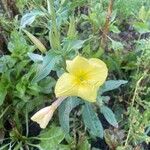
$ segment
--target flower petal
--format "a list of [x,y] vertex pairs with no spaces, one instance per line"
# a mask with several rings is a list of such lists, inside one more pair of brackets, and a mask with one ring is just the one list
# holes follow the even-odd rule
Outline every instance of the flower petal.
[[40,125],[40,127],[44,129],[44,127],[45,129],[51,119],[53,115],[54,111],[51,111],[47,114],[46,114],[40,122],[36,122]]
[[84,85],[80,85],[78,91],[78,96],[81,97],[81,98],[86,100],[90,102],[95,102],[96,100],[98,88],[94,86],[87,84],[82,84]]
[[32,120],[36,122],[40,125],[41,128],[45,128],[51,119],[55,110],[55,108],[54,110],[51,106],[47,106],[49,107],[46,107],[40,110],[31,117],[31,121]]
[[71,75],[68,73],[64,73],[58,80],[55,87],[55,91],[56,97],[67,96],[73,96],[77,95],[77,88],[76,77],[72,75]]
[[94,58],[90,58],[92,59],[89,59],[89,62],[92,67],[90,68],[92,68],[90,72],[88,74],[88,82],[92,84],[94,84],[94,85],[99,87],[100,86],[104,83],[106,79],[108,74],[108,70],[106,64],[102,61],[98,59]]
[[68,72],[74,75],[79,75],[83,73],[83,74],[89,72],[89,64],[88,59],[85,58],[78,55],[79,56],[77,56],[71,61],[66,61],[67,67],[68,68],[66,68]]

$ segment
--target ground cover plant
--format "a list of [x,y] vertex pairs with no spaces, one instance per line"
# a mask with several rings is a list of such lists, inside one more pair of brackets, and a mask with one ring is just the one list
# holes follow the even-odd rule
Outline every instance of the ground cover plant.
[[0,150],[150,150],[150,133],[150,39],[150,0],[47,0],[1,0],[0,3],[0,109]]

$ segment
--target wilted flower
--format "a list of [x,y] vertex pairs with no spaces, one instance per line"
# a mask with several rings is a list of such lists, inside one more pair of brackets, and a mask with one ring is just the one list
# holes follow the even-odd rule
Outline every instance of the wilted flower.
[[40,110],[31,117],[31,121],[32,120],[36,122],[40,125],[41,128],[46,128],[46,127],[51,119],[53,115],[54,112],[61,103],[66,97],[62,97],[56,100],[56,101],[52,103],[52,105],[46,107]]
[[98,59],[95,58],[87,59],[83,57],[79,56],[76,56],[72,61],[68,61],[66,62],[67,66],[66,68],[68,72],[61,75],[56,84],[55,91],[56,97],[65,96],[78,96],[90,102],[92,102],[96,101],[97,93],[98,90],[101,85],[105,82],[108,72],[108,70],[106,64],[102,61]]

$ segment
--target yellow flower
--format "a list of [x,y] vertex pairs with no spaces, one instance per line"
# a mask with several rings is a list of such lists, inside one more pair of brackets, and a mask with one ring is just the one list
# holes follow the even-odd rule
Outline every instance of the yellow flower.
[[33,119],[33,121],[38,123],[39,124],[41,128],[46,128],[46,127],[51,119],[53,115],[54,112],[57,108],[62,102],[62,101],[66,99],[66,97],[60,97],[60,98],[53,102],[51,105],[44,108],[43,108],[34,114],[31,118],[32,121]]
[[51,119],[53,115],[54,109],[53,110],[51,106],[47,106],[49,107],[46,107],[40,110],[35,114],[31,117],[31,121],[32,120],[36,122],[40,125],[41,128],[45,128]]
[[55,91],[56,97],[65,96],[77,96],[90,102],[95,102],[96,100],[98,88],[105,82],[108,72],[108,70],[106,64],[102,61],[98,59],[95,58],[87,59],[78,55],[78,56],[73,59],[72,61],[68,61],[66,62],[67,66],[66,68],[68,72],[61,75],[57,82],[55,87]]

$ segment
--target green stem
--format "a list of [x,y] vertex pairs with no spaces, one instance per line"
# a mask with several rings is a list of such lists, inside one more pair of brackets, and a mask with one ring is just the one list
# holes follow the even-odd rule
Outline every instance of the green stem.
[[[145,75],[144,73],[138,81],[137,81],[136,85],[133,96],[131,103],[131,111],[134,105],[137,94],[137,91],[140,84]],[[130,122],[129,129],[125,143],[125,146],[127,146],[129,140],[130,134],[131,136],[132,126],[132,122]],[[133,114],[134,113],[130,112],[129,119],[130,117],[132,121],[133,120],[132,117],[133,119]]]
[[6,113],[10,106],[10,104],[3,112],[0,116],[0,120],[2,118],[5,113]]
[[26,109],[26,117],[25,115],[26,121],[26,137],[28,137],[29,129],[28,119],[28,115],[27,108]]
[[59,50],[60,48],[60,35],[57,28],[56,17],[56,13],[54,7],[54,0],[47,0],[48,10],[51,17],[52,24],[51,31],[52,33],[53,31],[54,37],[51,38],[55,38],[57,45],[56,45]]

